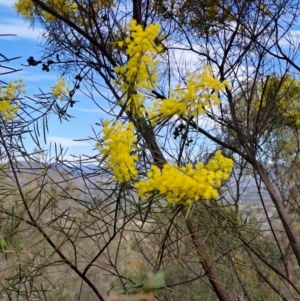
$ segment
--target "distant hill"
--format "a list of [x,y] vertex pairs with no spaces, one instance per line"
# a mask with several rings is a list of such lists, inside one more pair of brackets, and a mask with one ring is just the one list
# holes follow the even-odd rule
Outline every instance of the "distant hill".
[[[89,189],[89,193],[94,197],[101,197],[106,198],[109,189],[113,189],[111,185],[107,185],[104,187],[105,184],[112,176],[106,173],[95,164],[69,165],[58,162],[55,162],[50,165],[46,165],[35,161],[19,161],[14,164],[16,169],[20,175],[20,181],[21,185],[26,185],[26,177],[21,175],[38,175],[47,169],[47,174],[51,179],[55,179],[62,182],[66,179],[74,181],[78,189],[84,192]],[[240,194],[239,201],[240,204],[259,204],[260,200],[258,190],[255,181],[251,175],[244,175],[240,181],[239,185],[239,189],[237,189],[236,184],[232,178],[223,189],[222,189],[226,198],[229,202],[233,202],[237,197],[237,190]],[[272,202],[271,201],[270,197],[262,184],[261,193],[264,199],[268,203]],[[12,172],[10,167],[8,173],[12,178]],[[137,194],[132,197],[137,198]],[[103,193],[106,189],[107,193]]]

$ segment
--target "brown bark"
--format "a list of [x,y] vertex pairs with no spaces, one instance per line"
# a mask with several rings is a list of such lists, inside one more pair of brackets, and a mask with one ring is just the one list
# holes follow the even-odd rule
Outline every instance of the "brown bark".
[[284,208],[282,201],[266,172],[265,168],[259,163],[255,164],[255,168],[260,176],[275,206],[286,233],[292,249],[298,262],[298,263],[300,267],[300,242],[297,234],[292,224],[291,218]]
[[[187,226],[193,241],[193,243],[197,250],[199,261],[205,271],[208,278],[214,290],[220,301],[231,301],[230,297],[226,290],[225,286],[223,284],[220,280],[215,269],[212,261],[210,256],[206,250],[205,244],[199,230],[198,224],[193,214],[190,215],[186,221]],[[186,216],[188,208],[187,210],[186,206],[183,210],[183,215]]]

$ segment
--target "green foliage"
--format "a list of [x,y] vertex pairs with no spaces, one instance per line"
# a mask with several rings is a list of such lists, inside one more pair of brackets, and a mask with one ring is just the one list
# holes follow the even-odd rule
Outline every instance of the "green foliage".
[[147,277],[149,278],[148,279],[146,283],[145,282],[144,291],[146,293],[153,292],[163,287],[164,283],[164,279],[165,277],[163,272],[159,272],[155,274]]
[[6,250],[7,249],[7,245],[3,237],[0,235],[0,252],[2,250]]

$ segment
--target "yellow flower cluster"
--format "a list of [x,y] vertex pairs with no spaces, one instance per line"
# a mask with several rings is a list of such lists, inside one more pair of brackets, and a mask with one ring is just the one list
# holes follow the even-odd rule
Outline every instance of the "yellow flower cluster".
[[126,46],[126,52],[129,58],[126,64],[120,67],[115,67],[115,70],[120,76],[119,80],[120,88],[123,94],[123,99],[120,105],[124,105],[136,114],[141,114],[146,111],[143,107],[145,100],[145,92],[149,92],[157,86],[158,75],[157,74],[157,65],[154,59],[155,55],[163,50],[161,45],[156,45],[155,40],[157,38],[160,28],[159,24],[152,24],[143,30],[142,26],[138,24],[134,19],[129,25],[131,35],[124,40],[118,43],[119,47]]
[[292,109],[288,110],[284,113],[283,114],[284,118],[285,116],[286,118],[289,123],[297,128],[300,128],[300,111],[299,109],[295,110],[296,109]]
[[[187,204],[204,199],[208,200],[216,198],[223,181],[228,180],[233,166],[233,160],[224,157],[219,150],[213,158],[205,165],[199,162],[195,167],[191,164],[181,167],[168,163],[161,169],[153,165],[147,173],[147,180],[135,182],[135,186],[140,197],[149,197],[152,192],[157,192],[171,204],[177,204],[183,202]],[[133,20],[129,26],[131,36],[126,38],[124,42],[119,42],[119,47],[126,47],[126,52],[128,56],[128,61],[124,66],[116,67],[115,71],[119,74],[119,85],[124,97],[120,104],[124,106],[136,115],[142,114],[146,110],[143,106],[146,99],[145,94],[156,87],[158,82],[157,63],[154,59],[158,52],[162,51],[162,47],[155,44],[155,40],[159,32],[159,25],[151,25],[144,29]],[[147,108],[154,118],[164,118],[177,114],[185,117],[194,116],[200,113],[206,113],[204,108],[221,103],[217,93],[224,91],[228,82],[221,82],[213,76],[212,68],[206,66],[201,74],[187,73],[187,85],[178,85],[170,91],[170,99],[155,99],[152,107]],[[128,126],[122,125],[117,121],[113,126],[107,121],[104,125],[104,138],[101,153],[107,156],[107,166],[112,169],[115,176],[121,183],[132,179],[138,173],[135,164],[137,156],[131,155],[136,146],[136,138],[134,134],[134,127],[131,122]]]
[[70,91],[70,90],[67,86],[65,80],[63,78],[59,78],[57,83],[52,89],[52,95],[59,98],[62,102],[64,99],[64,95],[68,94]]
[[9,82],[5,87],[0,87],[0,113],[4,118],[6,120],[11,120],[15,115],[18,111],[19,107],[16,105],[12,104],[12,101],[14,101],[18,98],[20,93],[25,93],[24,87],[25,87],[24,83],[20,80],[17,80],[13,82]]
[[212,159],[205,165],[200,162],[196,164],[195,169],[191,163],[181,167],[179,167],[170,163],[165,164],[161,170],[156,166],[152,166],[150,170],[147,173],[147,181],[140,181],[135,184],[135,188],[136,188],[140,197],[145,197],[150,196],[151,192],[157,192],[162,196],[164,196],[169,204],[177,204],[184,202],[188,205],[194,202],[202,199],[209,200],[214,199],[218,197],[218,190],[221,186],[224,180],[228,180],[233,167],[233,161],[230,159],[223,156],[221,151],[217,151]]
[[33,2],[29,0],[19,0],[15,3],[15,7],[18,13],[22,15],[24,17],[28,19],[32,19],[33,18],[33,14],[34,6]]
[[130,122],[127,126],[121,123],[117,120],[112,126],[109,121],[105,121],[104,124],[103,131],[104,135],[103,140],[103,144],[100,151],[103,155],[107,156],[107,167],[112,169],[113,173],[118,181],[121,183],[128,181],[133,177],[137,175],[137,170],[135,166],[135,161],[137,161],[138,157],[137,155],[132,155],[132,153],[135,149],[137,140],[134,134],[134,125]]
[[220,100],[217,94],[225,90],[228,85],[226,81],[220,82],[220,80],[214,77],[211,67],[205,65],[202,72],[198,74],[187,73],[187,82],[185,86],[178,84],[175,88],[171,90],[169,99],[154,99],[154,104],[149,115],[151,119],[159,118],[163,119],[172,116],[176,114],[183,117],[195,116],[199,114],[204,114],[207,107],[211,107],[220,103]]
[[299,128],[300,124],[300,111],[298,103],[298,101],[300,93],[300,82],[294,79],[290,76],[286,76],[283,83],[281,88],[279,89],[281,90],[279,94],[280,100],[277,105],[278,109],[277,112],[279,112],[280,111],[283,116],[286,117],[289,122]]
[[[74,16],[77,8],[77,4],[71,1],[61,0],[48,0],[44,3],[58,12],[58,13],[69,16]],[[18,13],[22,15],[24,17],[28,19],[34,19],[35,9],[37,9],[34,4],[31,0],[19,0],[15,2],[15,7]],[[44,16],[45,21],[55,21],[56,19],[54,16],[47,12],[41,10],[40,14],[43,18]]]
[[300,111],[298,101],[300,94],[300,82],[290,75],[288,74],[283,77],[273,76],[269,78],[265,88],[264,86],[264,94],[262,99],[260,109],[268,108],[272,106],[278,116],[282,116],[286,118],[288,124],[298,127],[300,126]]

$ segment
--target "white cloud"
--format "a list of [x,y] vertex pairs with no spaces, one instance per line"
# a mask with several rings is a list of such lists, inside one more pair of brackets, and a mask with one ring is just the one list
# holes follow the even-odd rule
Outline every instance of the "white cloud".
[[103,115],[103,111],[99,109],[93,109],[78,107],[74,106],[74,108],[72,109],[79,111],[87,113],[95,113],[100,114],[102,113]]
[[[56,82],[58,77],[54,74],[47,73],[41,71],[41,68],[37,67],[25,67],[21,66],[21,68],[27,68],[25,69],[32,71],[30,72],[23,70],[21,70],[16,73],[6,74],[6,79],[7,81],[16,79],[17,78],[22,78],[24,82],[38,82],[43,83],[43,86],[47,86],[44,84],[49,82],[49,87],[47,88],[49,91],[50,85],[52,82]],[[25,64],[27,63],[25,58],[23,59],[22,59],[21,63]],[[20,66],[19,66],[12,66],[19,70]]]
[[0,6],[10,7],[14,7],[13,6],[16,1],[14,0],[0,0]]
[[292,29],[287,33],[280,39],[279,43],[281,47],[291,47],[296,48],[296,45],[298,48],[300,37],[300,30]]
[[3,34],[11,34],[16,36],[0,36],[0,39],[11,40],[21,39],[32,40],[37,41],[41,35],[42,33],[42,29],[37,27],[32,28],[28,26],[30,25],[23,20],[22,20],[15,18],[5,18],[5,22],[4,23],[3,18],[2,16],[2,21],[0,21],[0,35]]
[[56,136],[48,136],[47,138],[47,142],[54,144],[55,143],[62,146],[63,147],[77,147],[90,145],[90,144],[84,141],[75,141],[71,138],[62,137]]

